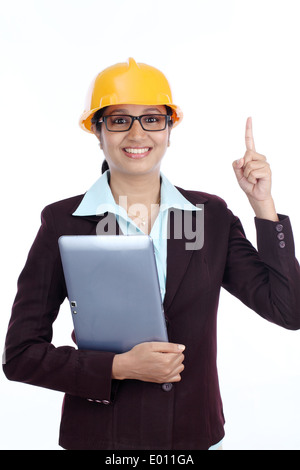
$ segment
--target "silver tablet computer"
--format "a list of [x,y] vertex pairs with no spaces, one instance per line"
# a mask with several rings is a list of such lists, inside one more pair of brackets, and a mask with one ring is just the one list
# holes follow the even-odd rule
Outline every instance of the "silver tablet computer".
[[84,349],[108,351],[119,353],[127,351],[137,344],[149,341],[168,341],[153,245],[152,239],[146,235],[129,236],[119,235],[95,235],[79,236],[67,235],[59,238],[59,246],[73,320],[76,340],[79,349]]

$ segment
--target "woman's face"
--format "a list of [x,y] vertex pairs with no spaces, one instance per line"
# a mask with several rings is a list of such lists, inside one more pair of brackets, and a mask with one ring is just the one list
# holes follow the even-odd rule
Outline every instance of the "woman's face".
[[[139,122],[135,120],[130,130],[123,132],[109,132],[103,122],[101,128],[101,132],[97,134],[99,140],[106,159],[109,165],[111,172],[116,172],[130,174],[145,174],[153,172],[159,172],[162,159],[169,145],[170,127],[167,125],[165,130],[152,132],[143,130]],[[145,114],[166,114],[166,106],[128,105],[122,105],[109,106],[104,112],[104,116],[115,114],[126,114],[134,116],[139,116]]]

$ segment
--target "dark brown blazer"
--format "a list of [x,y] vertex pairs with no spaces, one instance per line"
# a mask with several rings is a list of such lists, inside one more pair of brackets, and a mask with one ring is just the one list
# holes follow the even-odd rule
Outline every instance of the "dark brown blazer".
[[192,204],[204,204],[204,245],[201,250],[185,250],[186,239],[175,238],[171,226],[167,249],[167,281],[164,305],[170,341],[186,344],[185,365],[181,381],[168,387],[158,384],[132,380],[117,381],[110,378],[114,353],[94,351],[81,351],[68,346],[55,348],[52,344],[52,325],[67,294],[57,243],[59,236],[69,234],[95,234],[100,217],[72,217],[83,196],[78,196],[49,205],[42,211],[42,223],[18,282],[18,287],[6,340],[4,372],[9,379],[65,392],[60,432],[60,445],[67,449],[149,449],[153,450],[184,449],[207,449],[224,437],[224,419],[216,363],[216,336],[217,314],[220,290],[222,286],[265,319],[289,329],[300,329],[300,276],[299,265],[295,258],[293,237],[289,217],[280,216],[280,223],[256,219],[258,253],[246,239],[239,219],[230,212],[222,199],[208,194],[179,189]]

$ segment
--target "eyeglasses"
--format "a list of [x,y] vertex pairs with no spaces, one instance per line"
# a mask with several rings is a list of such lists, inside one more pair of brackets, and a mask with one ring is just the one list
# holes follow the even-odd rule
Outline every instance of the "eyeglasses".
[[108,131],[113,132],[125,132],[131,129],[134,121],[138,120],[143,130],[148,131],[161,131],[165,129],[168,121],[169,121],[173,118],[169,115],[159,114],[149,114],[145,115],[136,116],[126,115],[111,115],[103,116],[100,120],[99,118],[99,123],[104,122]]

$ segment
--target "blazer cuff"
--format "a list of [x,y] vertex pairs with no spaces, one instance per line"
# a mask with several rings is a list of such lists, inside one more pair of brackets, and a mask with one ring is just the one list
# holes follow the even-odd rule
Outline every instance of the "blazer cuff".
[[268,220],[255,218],[255,223],[257,231],[257,246],[261,259],[270,266],[278,266],[278,261],[281,260],[283,261],[287,258],[295,258],[295,251],[294,240],[290,220],[288,216],[280,214],[278,214],[279,221],[274,222]]
[[77,395],[86,398],[90,401],[95,401],[99,403],[109,404],[113,401],[116,392],[118,381],[112,379],[112,364],[115,354],[111,352],[94,351],[88,350],[89,351],[78,350],[77,384]]

